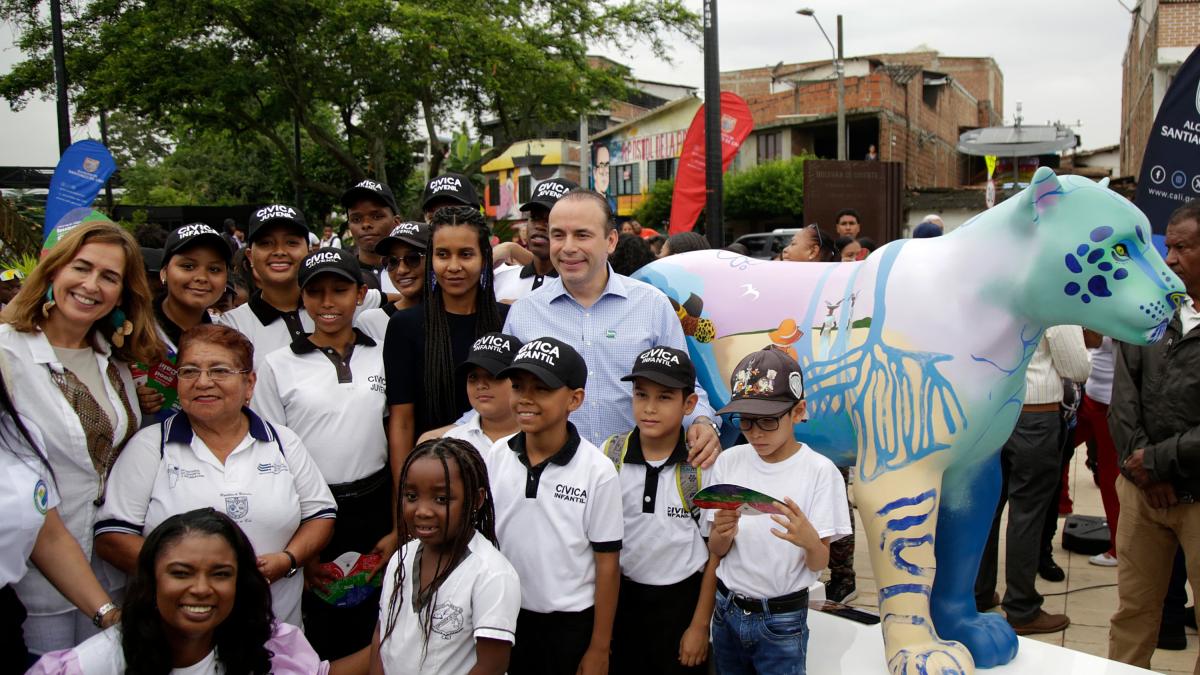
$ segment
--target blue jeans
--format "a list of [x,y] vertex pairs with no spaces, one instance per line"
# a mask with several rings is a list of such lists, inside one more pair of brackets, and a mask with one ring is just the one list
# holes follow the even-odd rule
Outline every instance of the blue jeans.
[[764,607],[763,612],[747,612],[733,604],[731,597],[718,592],[712,623],[712,641],[716,671],[721,675],[804,675],[806,671],[806,660],[808,636],[807,607],[785,613],[771,613]]

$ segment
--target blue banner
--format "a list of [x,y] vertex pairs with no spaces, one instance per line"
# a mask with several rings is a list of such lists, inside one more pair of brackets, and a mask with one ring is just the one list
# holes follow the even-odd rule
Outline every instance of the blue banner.
[[1160,251],[1164,250],[1163,240],[1169,215],[1189,200],[1200,199],[1200,46],[1191,53],[1181,67],[1164,97],[1155,120],[1142,162],[1135,203],[1145,214],[1151,223],[1155,242]]
[[74,208],[90,206],[109,177],[116,169],[115,162],[107,148],[96,140],[84,140],[72,144],[61,157],[51,180],[46,206],[43,233],[44,240],[62,218]]

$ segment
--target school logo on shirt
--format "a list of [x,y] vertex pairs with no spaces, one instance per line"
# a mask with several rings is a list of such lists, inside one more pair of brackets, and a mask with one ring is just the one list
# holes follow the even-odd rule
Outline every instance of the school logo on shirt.
[[33,493],[33,500],[35,508],[40,514],[45,515],[48,510],[49,492],[47,483],[43,479],[39,479],[35,485]]
[[238,495],[240,496],[226,496],[225,500],[227,515],[234,520],[239,520],[245,517],[248,513],[249,509],[247,496]]
[[272,463],[261,463],[257,465],[258,472],[261,474],[270,474],[275,475],[288,470],[288,466],[280,460],[276,460]]
[[449,603],[444,603],[436,606],[432,616],[432,631],[438,634],[445,640],[449,640],[454,635],[462,631],[465,623],[464,618],[464,612],[462,608]]
[[556,499],[582,504],[586,504],[588,497],[587,489],[559,483],[555,487],[554,495]]
[[180,478],[193,479],[204,477],[202,471],[196,470],[182,469],[178,464],[169,464],[166,470],[170,489],[174,489]]

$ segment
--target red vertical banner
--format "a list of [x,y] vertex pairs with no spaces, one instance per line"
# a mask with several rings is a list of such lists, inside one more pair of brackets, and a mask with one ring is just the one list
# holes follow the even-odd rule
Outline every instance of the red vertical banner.
[[[684,139],[675,180],[670,219],[669,235],[692,230],[706,202],[704,105],[697,111]],[[721,92],[721,105],[722,172],[728,170],[741,145],[753,129],[752,117],[746,102],[740,97],[730,92]]]

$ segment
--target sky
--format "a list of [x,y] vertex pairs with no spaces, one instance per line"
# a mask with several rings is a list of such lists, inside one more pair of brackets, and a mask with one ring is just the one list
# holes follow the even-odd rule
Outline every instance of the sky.
[[[973,0],[723,0],[718,4],[719,49],[722,71],[830,58],[831,49],[812,19],[795,14],[795,9],[810,7],[833,40],[837,13],[842,12],[845,56],[908,51],[922,44],[949,56],[990,56],[997,61],[1004,78],[1004,119],[1009,124],[1020,100],[1025,124],[1069,123],[1080,136],[1084,150],[1118,143],[1120,126],[1121,65],[1132,17],[1119,0],[1008,0],[1004,2]],[[34,100],[17,114],[0,104],[0,165],[52,166],[57,160],[56,126],[53,102]],[[700,46],[672,35],[668,63],[644,44],[596,45],[595,51],[633,67],[636,78],[703,86],[703,58]],[[6,72],[21,59],[9,25],[0,24],[0,72]],[[73,140],[99,136],[94,125],[73,129]],[[684,0],[688,7],[699,13],[701,0]]]

